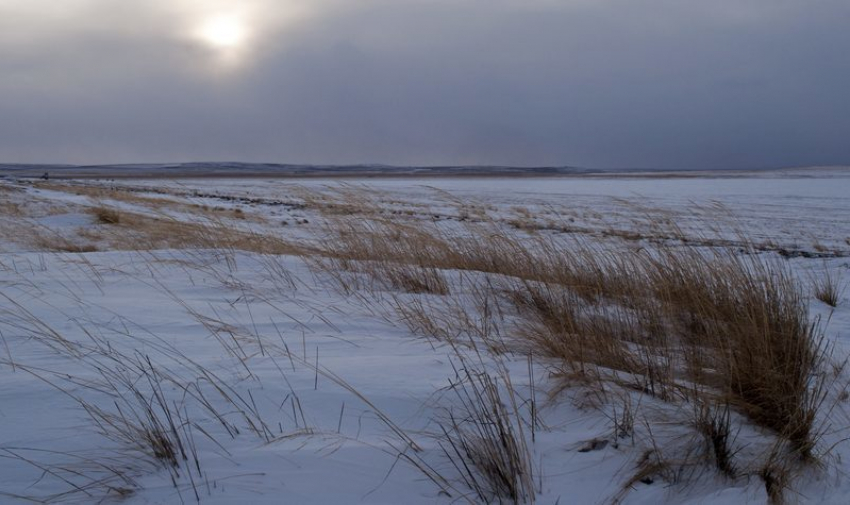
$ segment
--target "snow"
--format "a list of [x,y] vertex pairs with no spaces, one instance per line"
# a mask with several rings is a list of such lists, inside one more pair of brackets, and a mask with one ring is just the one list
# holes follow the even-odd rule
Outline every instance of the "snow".
[[[489,215],[506,219],[515,216],[517,207],[526,207],[540,224],[572,218],[574,225],[598,230],[632,228],[636,218],[659,210],[676,216],[684,228],[696,235],[713,234],[704,226],[721,212],[729,216],[716,223],[730,235],[743,232],[755,240],[769,240],[790,250],[809,249],[815,245],[826,248],[847,248],[850,237],[850,197],[850,169],[824,169],[766,172],[760,176],[738,177],[637,178],[631,177],[497,178],[385,178],[347,179],[340,182],[324,179],[186,179],[152,183],[148,180],[121,182],[126,186],[209,193],[230,197],[272,198],[299,204],[303,190],[329,192],[365,189],[370,191],[383,208],[422,214],[426,210],[458,214],[457,201],[486,210]],[[289,220],[309,218],[302,210],[252,209]],[[196,203],[232,205],[228,202],[196,199]],[[115,182],[103,182],[107,187]]]
[[[459,360],[451,348],[414,336],[407,327],[359,296],[340,292],[329,278],[313,272],[301,257],[183,250],[50,253],[21,246],[13,235],[2,236],[0,262],[0,503],[27,503],[26,497],[53,497],[60,503],[163,503],[440,504],[457,503],[459,495],[448,496],[398,453],[407,442],[393,431],[396,425],[422,448],[418,456],[448,476],[454,471],[436,444],[434,420],[453,404],[447,389]],[[824,258],[796,257],[786,260],[804,282],[827,270],[850,279],[850,178],[830,171],[822,177],[806,177],[711,179],[368,179],[361,185],[377,193],[381,208],[420,211],[408,219],[459,211],[444,195],[487,207],[488,215],[506,219],[519,204],[532,214],[574,212],[594,230],[625,223],[634,209],[617,198],[625,198],[683,217],[694,208],[720,202],[748,228],[783,245],[792,243],[812,253],[814,241],[840,254]],[[514,387],[524,400],[539,395],[542,423],[532,450],[540,488],[537,503],[605,503],[614,498],[641,456],[641,449],[627,442],[585,452],[578,451],[592,439],[611,440],[612,425],[605,413],[570,400],[570,393],[545,401],[553,383],[542,364],[535,364],[533,385],[525,356],[504,358]],[[76,397],[113,412],[120,399],[102,385],[104,367],[124,372],[149,358],[163,378],[163,395],[187,420],[184,433],[197,451],[173,473],[124,444],[102,437]],[[758,479],[726,481],[706,473],[687,487],[637,483],[623,501],[636,504],[672,503],[715,504],[765,502],[764,488]],[[328,191],[349,186],[311,180],[203,179],[183,181],[123,181],[123,185],[298,201],[303,189]],[[297,240],[312,238],[323,221],[317,210],[243,205],[245,210],[275,223],[233,221],[233,225]],[[829,468],[796,485],[793,500],[800,503],[847,503],[847,445],[835,446]],[[95,225],[86,208],[105,203],[56,189],[24,187],[29,198],[67,207],[67,212],[39,217],[37,223],[70,235]],[[845,290],[836,309],[811,298],[811,314],[821,317],[839,353],[850,353],[850,290]],[[83,355],[62,354],[46,346],[52,331],[83,349]],[[642,409],[652,419],[673,415],[667,407],[649,402]],[[235,205],[214,197],[169,197],[195,204]],[[845,426],[835,426],[824,441],[837,442],[847,436]],[[105,200],[125,211],[150,212],[138,204]],[[201,390],[223,422],[191,394]],[[101,353],[105,344],[123,359],[111,363]],[[278,226],[282,219],[310,221],[304,226]],[[739,434],[757,446],[758,431]],[[675,437],[683,427],[658,425]],[[143,392],[151,390],[138,376],[135,383]],[[86,489],[75,491],[59,475]],[[173,219],[185,219],[183,212],[167,211]],[[231,401],[215,390],[226,385]],[[389,299],[399,294],[384,292],[373,295]],[[217,380],[198,380],[205,372]]]

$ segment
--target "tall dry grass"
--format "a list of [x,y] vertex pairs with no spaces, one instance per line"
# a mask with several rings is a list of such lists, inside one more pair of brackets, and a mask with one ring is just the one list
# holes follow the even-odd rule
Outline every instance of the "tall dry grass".
[[836,308],[845,290],[845,286],[843,276],[840,271],[836,272],[829,269],[825,266],[825,270],[823,274],[812,278],[814,296],[819,300],[832,307]]
[[225,221],[215,217],[199,216],[195,219],[178,219],[163,215],[155,216],[124,210],[120,211],[107,205],[100,205],[87,210],[94,218],[95,226],[76,230],[72,233],[62,232],[23,218],[15,226],[17,240],[39,250],[76,253],[103,250],[128,251],[149,251],[167,249],[196,249],[216,250],[224,252],[245,251],[263,254],[303,254],[308,250],[279,236],[236,227]]
[[[31,366],[14,359],[12,352],[0,360],[0,364],[31,375],[67,396],[89,417],[96,432],[105,439],[114,442],[115,449],[103,449],[102,455],[88,459],[85,466],[54,462],[65,457],[78,464],[82,457],[74,453],[54,453],[32,449],[0,447],[0,456],[13,458],[42,470],[42,478],[51,477],[67,485],[70,490],[54,496],[14,496],[22,500],[42,503],[63,502],[81,495],[86,501],[101,501],[132,494],[141,487],[140,476],[159,469],[166,470],[177,493],[187,490],[200,502],[202,490],[211,485],[200,461],[196,440],[207,439],[227,453],[219,439],[233,439],[243,434],[251,434],[266,444],[284,435],[283,424],[267,422],[249,388],[233,382],[228,369],[226,376],[198,362],[166,340],[115,314],[118,324],[72,319],[82,338],[68,339],[64,330],[56,329],[21,303],[0,292],[0,330],[27,336],[29,341],[44,347],[55,355],[54,368]],[[297,395],[293,392],[275,409],[282,410],[289,401],[293,411],[294,434],[308,431]],[[252,376],[245,356],[236,356],[248,375]],[[246,346],[237,342],[241,335],[229,333],[234,346]],[[58,369],[63,361],[74,366],[74,370]],[[47,461],[36,460],[35,455],[47,456]]]
[[507,375],[495,376],[489,372],[477,370],[465,363],[463,367],[455,370],[457,379],[450,387],[456,398],[455,406],[449,409],[440,423],[441,432],[438,438],[441,449],[465,484],[481,502],[534,503],[537,491],[533,457],[523,425],[524,417],[520,411],[518,399]]
[[[595,390],[602,401],[614,388],[691,408],[693,424],[715,469],[729,479],[742,474],[758,475],[772,501],[781,500],[794,464],[816,460],[823,412],[832,375],[826,372],[830,351],[818,321],[810,319],[799,281],[781,260],[758,254],[755,247],[704,247],[707,242],[687,239],[674,227],[656,236],[664,239],[632,248],[617,240],[578,240],[478,224],[449,227],[384,219],[363,207],[369,203],[353,196],[344,205],[305,199],[307,205],[322,209],[328,224],[313,246],[297,246],[273,236],[243,231],[208,216],[193,222],[126,212],[103,208],[93,211],[101,225],[88,239],[114,249],[190,248],[302,255],[314,268],[330,276],[348,293],[390,291],[394,313],[414,331],[459,347],[469,346],[479,352],[532,354],[546,361],[560,378]],[[442,447],[463,481],[480,500],[534,501],[532,466],[517,408],[504,398],[493,377],[466,370],[456,386],[460,414],[443,423]],[[156,398],[161,375],[140,365],[138,378],[156,378],[143,391],[140,412],[88,411],[115,440],[138,441],[153,459],[175,462],[183,436],[166,405]],[[764,462],[741,461],[732,423],[733,413],[769,431],[779,441]],[[220,382],[213,381],[265,441],[273,437],[251,407]],[[611,415],[616,439],[634,437],[635,413],[627,401]],[[640,462],[636,479],[673,471],[655,447]],[[408,457],[436,482],[451,488],[450,479],[436,472],[421,457]],[[235,337],[223,346],[244,364],[247,357]],[[417,445],[390,421],[386,420],[408,449]],[[121,394],[139,397],[140,393],[117,381]],[[202,320],[216,336],[219,321]],[[282,290],[294,282],[280,275]],[[194,400],[210,405],[201,392]],[[479,212],[475,219],[484,222],[487,212]]]
[[[423,224],[413,226],[384,220],[356,221],[337,219],[325,231],[324,259],[314,265],[340,279],[376,289],[362,278],[377,280],[379,288],[405,292],[447,295],[451,290],[417,290],[435,277],[463,271],[473,301],[450,295],[434,300],[419,298],[395,298],[396,313],[414,330],[438,339],[475,346],[497,334],[499,342],[489,342],[489,349],[533,353],[557,363],[563,377],[598,386],[601,395],[611,383],[667,402],[703,405],[694,411],[695,426],[710,443],[715,467],[722,475],[733,476],[739,469],[728,417],[730,410],[769,430],[785,445],[784,457],[793,462],[816,461],[824,406],[833,375],[826,373],[831,354],[818,320],[811,320],[801,284],[783,260],[747,249],[660,243],[632,249],[621,242],[566,240],[473,225],[449,231]],[[506,321],[497,331],[480,331],[481,312],[475,306],[487,308],[487,319]],[[399,270],[416,279],[403,284],[391,281]]]

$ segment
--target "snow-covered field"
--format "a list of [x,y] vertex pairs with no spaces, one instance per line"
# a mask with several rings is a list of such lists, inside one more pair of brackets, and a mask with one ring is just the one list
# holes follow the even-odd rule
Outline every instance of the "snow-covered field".
[[[706,465],[667,466],[634,478],[650,453],[685,459],[674,451],[693,435],[685,413],[691,406],[633,393],[626,402],[588,400],[587,387],[565,388],[550,360],[521,352],[479,353],[417,334],[397,306],[439,305],[446,294],[409,292],[367,282],[341,286],[338,277],[314,260],[338,221],[433,227],[450,238],[483,227],[521,237],[601,243],[627,251],[650,247],[724,248],[759,255],[788,267],[803,289],[811,319],[819,318],[836,364],[850,351],[850,291],[840,289],[850,278],[850,173],[829,171],[727,178],[369,179],[348,181],[232,179],[30,182],[0,180],[0,503],[58,502],[63,503],[375,503],[394,504],[479,502],[443,429],[469,413],[462,401],[466,371],[491,373],[499,389],[514,434],[527,448],[530,494],[523,499],[540,503],[767,503],[762,464],[769,456],[773,435],[734,412],[736,475],[723,476]],[[790,503],[846,503],[850,489],[846,376],[837,370],[819,415],[818,463],[799,466],[782,497]],[[449,270],[442,273],[456,299],[476,288],[469,279],[480,273]],[[813,296],[813,287],[825,278],[839,283],[837,307],[832,307]]]

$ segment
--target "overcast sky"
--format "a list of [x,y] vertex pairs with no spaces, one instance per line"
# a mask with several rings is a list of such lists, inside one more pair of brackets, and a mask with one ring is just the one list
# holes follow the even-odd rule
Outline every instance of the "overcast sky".
[[223,160],[307,163],[570,165],[596,167],[713,168],[850,164],[850,1],[846,0],[177,0],[0,0],[0,162],[93,163]]

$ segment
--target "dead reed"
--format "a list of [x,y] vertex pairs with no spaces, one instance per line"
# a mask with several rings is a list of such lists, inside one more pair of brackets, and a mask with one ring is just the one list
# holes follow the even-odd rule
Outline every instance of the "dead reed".
[[[486,224],[487,208],[457,205],[462,226],[398,222],[368,210],[369,201],[352,189],[346,202],[304,197],[307,206],[320,209],[328,223],[313,246],[297,246],[273,235],[253,233],[206,215],[190,221],[97,207],[91,210],[99,226],[85,239],[112,249],[148,249],[181,248],[300,255],[348,293],[391,291],[391,309],[411,330],[450,345],[461,361],[464,348],[495,354],[533,354],[545,360],[552,374],[591,390],[603,401],[624,399],[610,414],[614,441],[635,439],[636,413],[631,394],[691,408],[690,421],[710,465],[728,479],[744,474],[761,477],[770,500],[779,502],[790,485],[794,467],[817,460],[824,406],[834,375],[826,372],[831,354],[818,321],[810,319],[801,284],[782,260],[757,253],[757,247],[705,247],[705,242],[689,240],[674,226],[638,247],[625,245],[642,237],[610,233],[595,241],[550,236],[527,224],[510,231]],[[252,400],[184,355],[178,356],[190,371],[188,381],[137,354],[123,354],[97,341],[93,348],[70,347],[76,357],[85,355],[101,378],[99,386],[121,400],[108,409],[79,400],[105,436],[135,449],[175,471],[192,459],[191,423],[184,409],[164,397],[163,383],[176,388],[235,436],[239,428],[210,397],[221,399],[249,430],[268,443],[275,437]],[[480,501],[533,502],[536,494],[530,448],[523,430],[524,421],[508,379],[462,366],[451,386],[455,402],[441,421],[437,440],[460,480]],[[452,481],[424,460],[415,441],[352,386],[316,363],[314,370],[355,395],[373,410],[403,444],[398,452],[444,489],[455,489]],[[764,461],[742,461],[736,442],[735,415],[768,430],[777,441]],[[188,310],[251,375],[243,342],[250,340],[225,322]],[[676,478],[677,467],[658,446],[646,451],[627,486],[658,474]],[[18,324],[32,324],[42,340],[60,352],[69,353],[68,342],[36,321],[24,319]],[[828,277],[816,283],[816,297],[834,306],[840,297],[839,279]],[[46,233],[39,235],[49,250],[83,251],[88,246]],[[293,289],[297,283],[269,262],[267,272],[279,290]]]
[[837,307],[841,297],[844,292],[844,288],[843,277],[840,271],[836,272],[825,267],[823,275],[812,277],[814,295],[817,299],[832,307]]
[[[695,427],[708,443],[716,471],[731,477],[739,472],[729,413],[738,412],[787,443],[784,457],[799,461],[813,461],[821,434],[818,425],[831,380],[825,371],[831,355],[818,320],[810,320],[801,284],[782,260],[747,250],[663,243],[634,250],[619,242],[564,240],[473,225],[448,233],[434,226],[412,226],[382,220],[356,221],[338,219],[325,232],[329,238],[322,254],[331,259],[316,264],[319,269],[354,272],[354,278],[376,278],[382,287],[410,293],[424,292],[410,286],[426,285],[435,272],[464,271],[483,274],[483,280],[466,285],[482,307],[486,305],[500,330],[483,332],[473,330],[481,316],[457,317],[469,312],[470,302],[444,296],[442,302],[396,299],[397,314],[415,331],[458,345],[474,345],[498,333],[500,341],[488,348],[534,353],[559,362],[565,378],[582,377],[582,384],[615,384],[669,402],[691,402],[698,406]],[[394,283],[390,281],[400,267],[418,282]],[[506,333],[512,337],[507,348],[502,344]],[[426,292],[445,295],[441,289]]]
[[99,206],[90,210],[90,212],[95,218],[98,223],[105,224],[119,224],[121,216],[117,209],[104,206]]
[[537,491],[531,452],[523,428],[523,416],[520,412],[515,395],[508,379],[499,380],[490,373],[474,369],[467,364],[460,369],[455,368],[456,378],[450,388],[457,400],[454,406],[447,409],[445,418],[440,421],[441,435],[438,439],[441,449],[467,487],[483,502],[534,503]]

